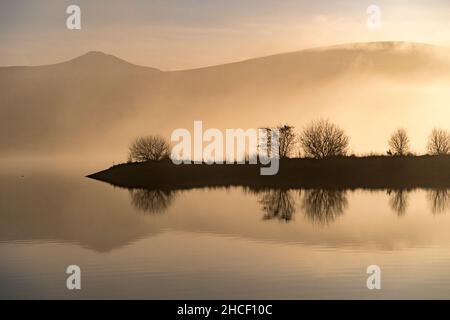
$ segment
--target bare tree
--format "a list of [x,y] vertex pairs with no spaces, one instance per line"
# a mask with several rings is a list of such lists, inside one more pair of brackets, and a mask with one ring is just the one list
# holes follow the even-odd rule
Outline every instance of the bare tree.
[[293,126],[285,125],[281,125],[283,126],[278,126],[277,128],[279,132],[279,157],[282,158],[287,158],[291,155],[293,150],[294,150],[297,139]]
[[260,129],[264,130],[267,138],[263,145],[260,145],[257,147],[265,149],[268,155],[277,155],[281,158],[288,158],[292,153],[294,149],[297,142],[297,136],[294,130],[294,126],[286,125],[281,125],[275,128],[278,131],[278,153],[276,150],[272,150],[274,146],[272,142],[272,136],[274,128],[270,127],[261,127]]
[[140,137],[135,140],[129,149],[129,160],[141,162],[152,160],[159,160],[163,159],[168,158],[169,154],[170,147],[168,142],[163,138],[159,136],[148,136],[146,137]]
[[313,122],[308,126],[305,129],[300,136],[300,143],[305,154],[312,157],[321,159],[332,156],[346,155],[349,143],[349,139],[343,130],[336,125],[326,120],[321,119],[321,120]]
[[445,155],[450,153],[450,134],[447,130],[439,129],[435,128],[430,135],[427,148],[429,153],[435,155]]
[[410,141],[408,136],[406,130],[401,128],[396,131],[392,134],[390,139],[388,143],[389,143],[389,147],[391,148],[390,152],[394,155],[403,156],[407,154],[409,150],[410,146]]
[[268,154],[266,155],[270,157],[272,154],[272,128],[270,127],[261,127],[260,130],[264,130],[265,132],[266,137],[265,141],[263,141],[262,145],[261,142],[258,146],[258,150],[261,151],[263,150]]

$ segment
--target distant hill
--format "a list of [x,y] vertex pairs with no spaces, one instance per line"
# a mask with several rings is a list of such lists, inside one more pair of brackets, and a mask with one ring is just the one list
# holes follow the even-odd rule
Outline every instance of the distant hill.
[[[74,154],[111,153],[123,157],[128,143],[137,135],[148,133],[160,133],[168,136],[175,127],[191,127],[194,119],[203,120],[207,127],[251,127],[276,124],[286,121],[299,127],[316,117],[328,117],[345,127],[352,136],[353,147],[359,150],[378,150],[385,142],[385,136],[395,125],[413,126],[428,113],[433,115],[416,134],[421,137],[433,125],[440,125],[447,114],[448,96],[441,94],[450,78],[450,55],[448,50],[424,44],[393,42],[353,44],[313,49],[259,58],[223,65],[183,71],[164,71],[132,64],[113,56],[98,52],[91,52],[66,62],[44,66],[0,68],[0,155],[20,154],[35,155],[62,153]],[[383,136],[374,138],[378,127]],[[373,126],[366,124],[369,117]]]

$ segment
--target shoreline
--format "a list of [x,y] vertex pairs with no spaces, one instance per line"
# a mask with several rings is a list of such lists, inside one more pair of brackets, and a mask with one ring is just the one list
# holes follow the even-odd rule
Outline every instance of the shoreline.
[[214,164],[210,165],[206,164],[176,165],[169,160],[154,161],[120,164],[87,176],[89,178],[109,183],[115,186],[128,188],[163,189],[184,189],[208,187],[217,187],[240,186],[255,188],[278,188],[282,189],[305,188],[352,189],[362,188],[373,189],[444,188],[450,188],[450,155],[443,156],[416,156],[398,157],[380,156],[358,157],[338,157],[323,159],[310,159],[302,158],[280,159],[280,169],[277,175],[271,176],[261,176],[259,170],[262,165],[240,164]]

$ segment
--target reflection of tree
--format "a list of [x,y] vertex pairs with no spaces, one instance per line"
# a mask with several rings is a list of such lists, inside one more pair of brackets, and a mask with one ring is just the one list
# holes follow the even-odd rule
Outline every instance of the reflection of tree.
[[258,203],[262,204],[262,207],[265,212],[264,219],[278,219],[287,222],[291,221],[295,212],[295,201],[291,191],[287,190],[275,189],[271,189],[262,192],[262,194],[259,198]]
[[446,189],[434,189],[436,190],[432,190],[428,191],[427,196],[431,204],[431,207],[433,214],[445,213],[446,211],[450,209],[450,191]]
[[404,189],[401,189],[397,190],[388,190],[387,193],[390,197],[389,201],[391,209],[396,212],[398,216],[403,216],[406,212],[408,205],[408,193],[409,191]]
[[333,221],[344,212],[348,205],[348,202],[345,191],[341,190],[314,189],[310,190],[306,190],[302,202],[302,207],[305,212],[305,216],[314,224],[326,225]]
[[168,190],[158,190],[136,189],[129,189],[132,204],[138,209],[147,213],[163,213],[171,204],[175,196],[175,192]]

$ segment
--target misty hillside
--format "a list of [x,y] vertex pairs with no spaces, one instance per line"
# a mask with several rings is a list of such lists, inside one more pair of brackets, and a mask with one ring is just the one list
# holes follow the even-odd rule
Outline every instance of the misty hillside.
[[[356,149],[363,149],[361,131],[371,140],[377,127],[388,130],[396,124],[382,112],[407,111],[408,115],[400,125],[407,126],[412,125],[433,107],[435,118],[443,121],[449,103],[448,97],[441,94],[450,79],[450,56],[447,51],[429,45],[386,42],[335,46],[276,55],[212,67],[181,71],[166,71],[134,65],[113,56],[98,52],[91,52],[69,61],[47,66],[23,67],[0,67],[0,155],[22,154],[35,155],[62,153],[72,154],[89,153],[111,153],[124,156],[128,143],[139,134],[160,133],[168,136],[173,129],[180,127],[191,128],[193,119],[203,120],[207,127],[253,127],[261,125],[273,125],[286,121],[299,127],[318,116],[334,119],[349,131]],[[366,123],[368,115],[374,123],[373,128]],[[372,143],[373,148],[381,147],[381,138],[379,144]],[[435,119],[429,119],[426,131]]]

